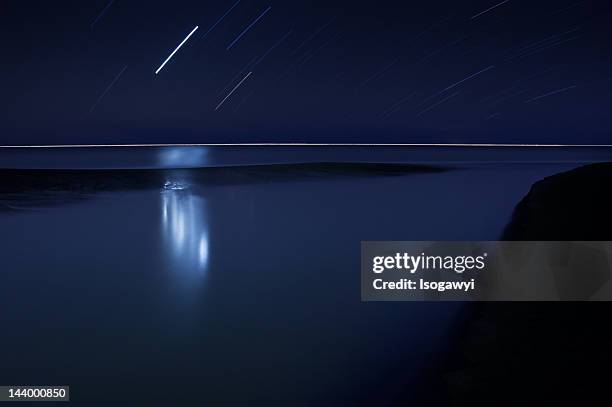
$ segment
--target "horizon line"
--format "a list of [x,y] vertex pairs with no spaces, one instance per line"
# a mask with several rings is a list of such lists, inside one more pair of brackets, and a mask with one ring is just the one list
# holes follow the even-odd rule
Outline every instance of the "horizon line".
[[583,148],[606,147],[612,147],[612,144],[531,144],[509,143],[145,143],[141,144],[66,144],[12,145],[0,145],[0,148],[94,148],[117,147],[216,147],[230,146],[243,147],[266,147],[270,146],[305,147],[343,146],[347,147],[354,146],[374,147],[378,146],[389,147],[518,147],[541,148],[579,147]]

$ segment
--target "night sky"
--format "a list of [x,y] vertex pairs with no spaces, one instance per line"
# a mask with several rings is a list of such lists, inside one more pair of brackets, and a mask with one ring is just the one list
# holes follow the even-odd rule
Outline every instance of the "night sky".
[[[612,28],[610,8],[605,2],[565,0],[547,1],[489,0],[467,1],[280,1],[276,0],[154,1],[114,0],[44,1],[3,0],[0,4],[1,56],[0,71],[0,144],[58,144],[291,142],[512,143],[612,143]],[[197,25],[197,29],[158,73],[160,65]]]

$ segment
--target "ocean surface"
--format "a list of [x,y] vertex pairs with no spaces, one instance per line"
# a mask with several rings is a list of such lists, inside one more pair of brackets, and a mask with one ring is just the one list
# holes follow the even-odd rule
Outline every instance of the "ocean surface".
[[460,303],[361,303],[360,298],[360,241],[365,240],[498,240],[515,207],[536,180],[593,162],[612,161],[612,149],[598,148],[264,147],[152,147],[148,148],[0,149],[0,239],[3,260],[0,269],[1,385],[71,385],[71,398],[76,405],[175,405],[283,403],[291,405],[346,403],[369,405],[400,400],[418,402],[442,397],[444,363],[470,307]]

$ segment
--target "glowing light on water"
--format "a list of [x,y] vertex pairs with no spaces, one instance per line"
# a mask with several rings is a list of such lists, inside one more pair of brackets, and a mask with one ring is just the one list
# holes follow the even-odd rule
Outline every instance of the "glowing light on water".
[[199,257],[200,265],[206,265],[208,261],[208,248],[209,250],[208,241],[208,236],[205,234],[203,234],[200,239],[199,252]]
[[188,188],[188,184],[178,181],[166,181],[163,186],[164,191],[165,190],[175,190],[173,191],[183,190]]
[[158,165],[164,168],[189,168],[205,166],[209,162],[208,158],[209,148],[203,147],[197,147],[166,147],[159,150],[158,157]]
[[174,267],[185,270],[206,270],[209,259],[209,248],[208,227],[206,219],[205,201],[191,192],[187,189],[176,190],[168,189],[161,192],[161,219],[163,236],[167,247],[166,251]]

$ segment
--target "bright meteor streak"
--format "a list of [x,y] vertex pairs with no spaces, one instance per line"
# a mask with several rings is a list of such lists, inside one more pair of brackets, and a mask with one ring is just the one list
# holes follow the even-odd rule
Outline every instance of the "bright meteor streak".
[[187,36],[176,48],[161,65],[155,72],[157,75],[166,64],[174,55],[185,43],[195,32],[199,27],[197,25]]

